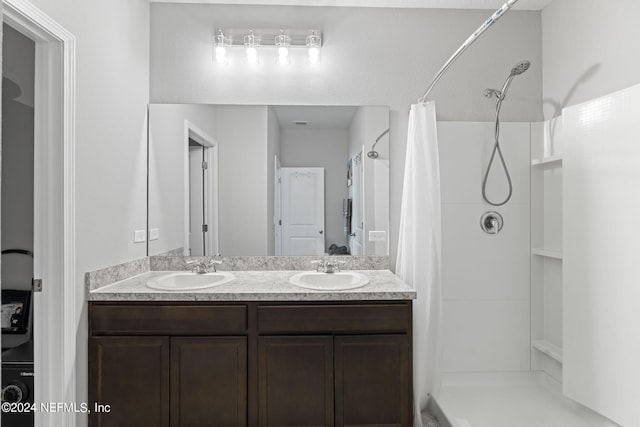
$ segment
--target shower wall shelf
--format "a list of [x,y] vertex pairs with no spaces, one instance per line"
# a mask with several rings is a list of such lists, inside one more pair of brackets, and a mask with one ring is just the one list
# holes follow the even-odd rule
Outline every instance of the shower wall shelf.
[[542,248],[532,248],[531,250],[532,254],[544,257],[562,260],[562,253],[561,251]]
[[544,165],[563,162],[562,161],[562,157],[563,158],[562,154],[557,154],[546,157],[544,157],[536,159],[532,159],[531,163],[532,165],[533,166]]
[[545,340],[532,340],[532,347],[537,350],[550,357],[560,363],[562,363],[563,358],[562,349],[550,342]]
[[531,123],[531,155],[530,166],[531,202],[531,270],[531,362],[532,370],[543,372],[560,384],[562,380],[563,315],[562,310],[563,275],[562,222],[562,183],[563,167],[562,144],[562,120],[557,118],[548,121]]

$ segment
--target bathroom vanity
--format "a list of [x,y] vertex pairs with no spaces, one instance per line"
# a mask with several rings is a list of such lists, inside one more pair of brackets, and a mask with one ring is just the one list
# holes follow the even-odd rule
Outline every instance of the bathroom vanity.
[[285,280],[295,271],[273,272],[234,272],[238,278],[233,283],[194,292],[158,292],[142,285],[160,272],[150,273],[89,293],[89,401],[110,406],[110,412],[90,413],[90,426],[97,426],[412,426],[412,301],[416,293],[389,271],[368,272],[372,282],[364,287],[347,291],[321,292],[296,288]]

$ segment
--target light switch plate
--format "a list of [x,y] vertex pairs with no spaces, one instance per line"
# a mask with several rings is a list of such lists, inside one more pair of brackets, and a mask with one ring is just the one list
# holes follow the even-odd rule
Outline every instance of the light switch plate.
[[146,241],[146,230],[135,230],[134,233],[134,243],[141,243]]
[[386,231],[382,230],[384,231],[369,231],[369,241],[385,241],[386,239]]
[[158,240],[159,238],[159,228],[154,228],[149,230],[149,240],[151,241]]

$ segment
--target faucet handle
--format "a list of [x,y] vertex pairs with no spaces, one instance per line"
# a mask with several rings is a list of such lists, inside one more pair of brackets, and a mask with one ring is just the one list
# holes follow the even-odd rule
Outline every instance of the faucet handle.
[[222,261],[220,260],[210,259],[207,263],[208,268],[212,268],[213,270],[213,272],[217,272],[216,265],[218,265],[222,264]]
[[309,263],[313,264],[317,264],[316,271],[319,272],[323,271],[325,264],[324,260],[313,260]]

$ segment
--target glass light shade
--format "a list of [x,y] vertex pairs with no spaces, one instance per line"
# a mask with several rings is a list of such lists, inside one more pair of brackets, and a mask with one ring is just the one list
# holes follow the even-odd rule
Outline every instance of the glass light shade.
[[319,48],[315,47],[311,47],[308,53],[309,57],[309,61],[311,65],[315,65],[319,63],[320,61],[320,52]]
[[320,56],[321,38],[315,34],[314,30],[311,35],[307,37],[306,41],[306,45],[309,50],[308,51],[309,63],[312,65],[317,65],[320,61]]
[[286,35],[282,30],[281,34],[275,37],[275,45],[277,49],[278,55],[278,63],[281,65],[285,65],[289,63],[289,49],[291,40],[290,36]]
[[221,64],[226,63],[227,58],[225,45],[229,45],[229,42],[221,31],[219,31],[219,34],[215,35],[214,39],[215,53],[215,58],[217,63]]
[[247,62],[252,65],[257,64],[258,62],[258,52],[256,48],[257,47],[249,46],[246,49],[246,54]]
[[216,46],[215,50],[215,54],[216,62],[220,64],[222,64],[226,62],[226,48],[222,46]]
[[257,64],[259,62],[258,53],[257,47],[260,45],[259,40],[253,33],[251,30],[249,35],[244,36],[244,44],[246,49],[246,53],[247,63],[251,65]]

